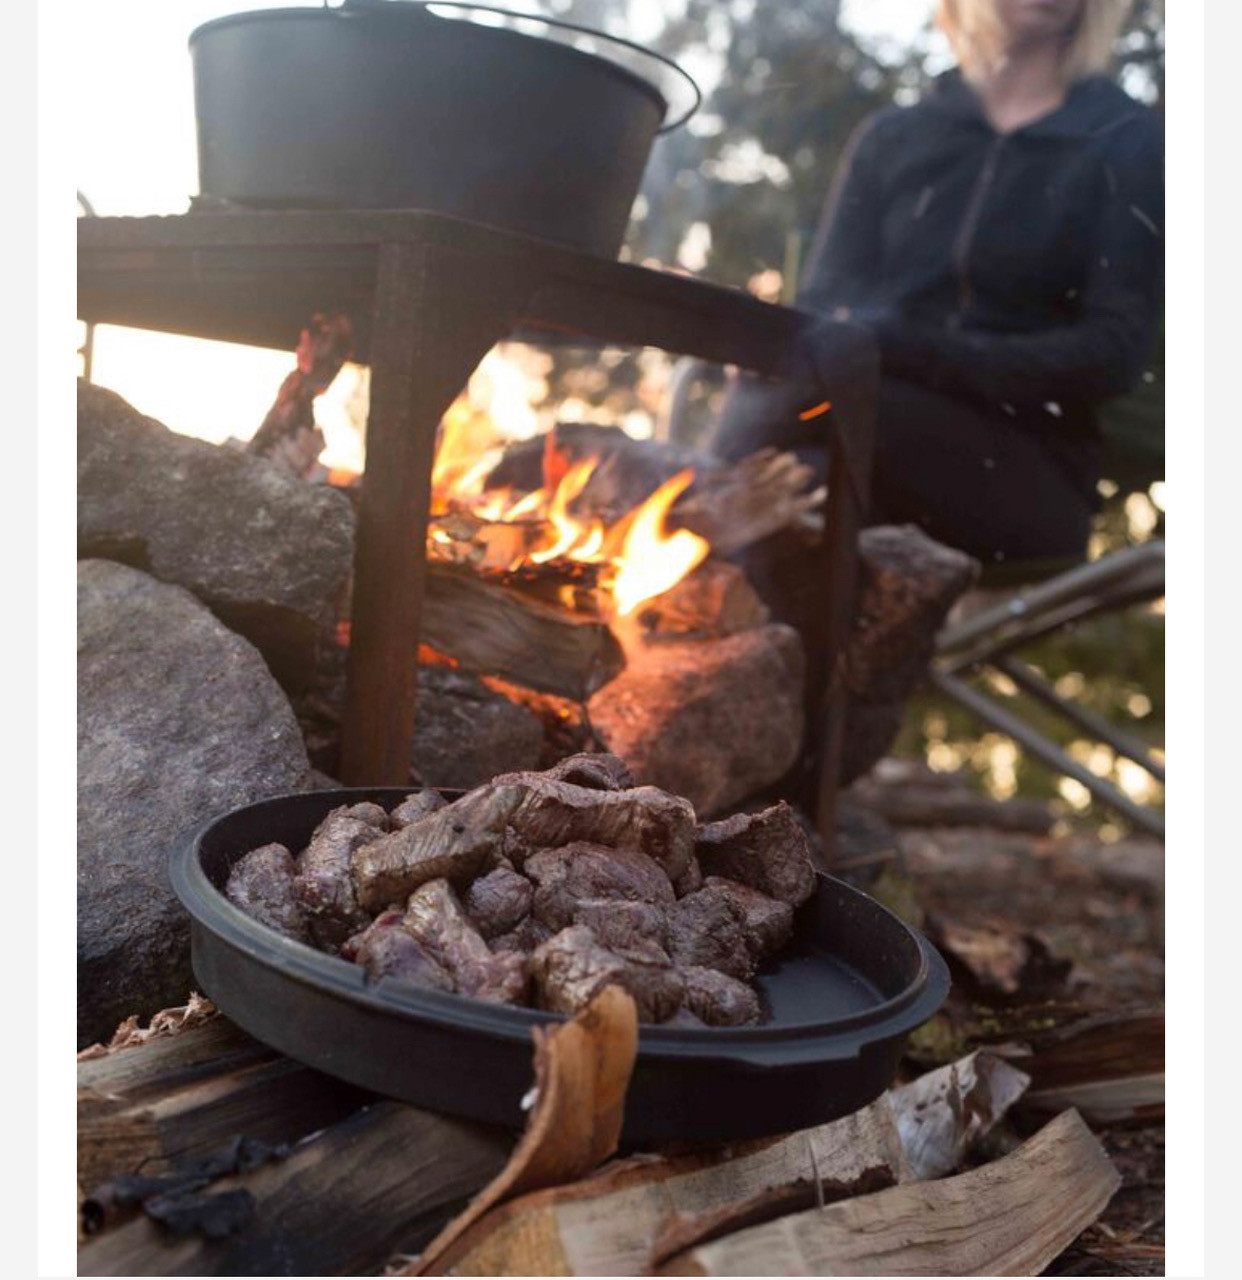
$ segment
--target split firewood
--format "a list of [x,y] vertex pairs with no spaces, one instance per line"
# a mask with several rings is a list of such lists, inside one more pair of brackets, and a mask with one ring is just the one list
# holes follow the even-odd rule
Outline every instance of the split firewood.
[[1100,1144],[1076,1113],[1068,1110],[1007,1157],[955,1177],[918,1185],[897,1187],[781,1218],[699,1245],[663,1263],[659,1275],[1037,1275],[1103,1212],[1121,1180]]
[[709,540],[716,555],[726,558],[781,529],[808,525],[822,505],[826,495],[824,488],[811,489],[812,469],[792,454],[769,448],[756,452],[732,466],[717,469],[696,478],[694,488],[677,503],[670,514],[672,523],[690,530]]
[[433,562],[428,564],[421,641],[452,657],[465,670],[500,677],[542,692],[582,701],[624,669],[624,655],[610,628],[596,617],[539,599],[532,593],[482,578],[471,571]]
[[[1004,1063],[973,1055],[959,1063],[896,1090],[850,1116],[787,1136],[675,1157],[637,1156],[612,1164],[590,1179],[510,1200],[474,1223],[460,1238],[451,1263],[454,1275],[633,1275],[675,1253],[778,1215],[890,1187],[934,1168],[943,1171],[943,1152],[961,1151],[999,1122],[1020,1089],[1021,1073],[1009,1072]],[[928,1160],[930,1132],[940,1136],[938,1164]]]
[[535,1027],[535,1100],[529,1124],[506,1166],[469,1206],[436,1237],[419,1258],[399,1274],[422,1275],[444,1274],[468,1251],[469,1231],[499,1203],[521,1194],[582,1177],[615,1152],[622,1126],[625,1098],[637,1052],[637,1017],[632,999],[618,988],[608,987],[571,1021],[550,1029]]

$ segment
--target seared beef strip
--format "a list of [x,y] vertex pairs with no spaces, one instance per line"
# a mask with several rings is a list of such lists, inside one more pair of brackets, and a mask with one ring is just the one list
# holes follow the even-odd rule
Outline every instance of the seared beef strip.
[[638,952],[650,952],[653,947],[663,952],[667,948],[668,926],[665,910],[646,902],[599,898],[579,900],[574,906],[573,923],[589,926],[602,946],[623,955]]
[[529,980],[529,964],[526,956],[514,951],[493,952],[471,923],[447,879],[436,879],[420,887],[409,899],[402,925],[437,963],[451,974],[458,993],[511,1004],[524,1004]]
[[230,901],[248,915],[287,937],[306,943],[311,941],[304,910],[295,897],[296,864],[288,849],[281,844],[273,843],[254,850],[243,857],[231,869],[224,892]]
[[545,776],[576,785],[599,790],[612,791],[633,788],[636,784],[628,766],[623,760],[613,754],[602,753],[581,753],[569,756],[543,772]]
[[611,984],[619,985],[634,997],[640,1022],[660,1022],[672,1016],[680,1005],[684,983],[677,970],[655,959],[623,957],[601,946],[590,928],[584,925],[575,925],[561,931],[538,948],[532,959],[532,969],[540,1007],[569,1015],[582,1008],[602,988]]
[[709,1026],[737,1026],[758,1023],[761,1011],[758,996],[752,987],[715,969],[692,966],[681,969],[684,986],[684,1008]]
[[347,941],[341,951],[342,957],[363,965],[372,978],[391,977],[425,988],[451,993],[458,989],[453,976],[406,928],[403,911],[394,908],[381,913],[367,929]]
[[715,890],[704,888],[679,900],[669,912],[669,954],[679,967],[703,967],[717,970],[744,981],[754,975],[755,963],[747,944],[742,918],[737,908],[727,896]]
[[537,920],[554,931],[573,924],[577,903],[590,899],[620,899],[670,907],[675,900],[671,884],[657,863],[638,851],[606,848],[592,843],[578,842],[558,848],[548,848],[532,855],[525,862],[525,873],[535,885],[532,913]]
[[513,930],[489,940],[489,947],[493,952],[515,951],[528,955],[551,936],[554,931],[539,923],[532,915],[526,915]]
[[815,890],[815,872],[808,840],[792,809],[783,801],[759,814],[741,814],[699,827],[696,833],[695,851],[705,875],[723,877],[749,886],[796,907],[809,898]]
[[671,1029],[709,1030],[708,1024],[683,1005],[668,1019],[661,1025]]
[[413,793],[405,798],[389,815],[389,826],[395,831],[407,826],[445,807],[447,802],[438,792],[430,790]]
[[371,824],[351,814],[346,806],[332,811],[315,830],[309,843],[298,859],[295,893],[306,914],[312,937],[321,948],[334,952],[353,934],[368,925],[371,916],[358,901],[351,875],[351,859],[355,850],[387,838]]
[[767,896],[759,891],[731,880],[713,876],[704,881],[703,888],[724,896],[738,912],[751,956],[757,964],[773,955],[787,943],[792,933],[794,911],[790,904]]
[[507,819],[524,795],[521,787],[488,785],[358,850],[351,865],[359,903],[374,911],[397,902],[425,883],[443,877],[465,886],[503,851]]
[[527,878],[517,873],[506,862],[474,880],[462,896],[462,903],[471,920],[482,936],[489,941],[514,930],[530,912],[533,894],[532,884]]
[[361,802],[344,808],[340,812],[364,822],[373,827],[380,832],[386,832],[389,828],[388,815],[381,806],[372,802]]
[[696,891],[702,887],[704,879],[703,873],[697,858],[692,855],[681,875],[672,883],[676,896],[680,898]]

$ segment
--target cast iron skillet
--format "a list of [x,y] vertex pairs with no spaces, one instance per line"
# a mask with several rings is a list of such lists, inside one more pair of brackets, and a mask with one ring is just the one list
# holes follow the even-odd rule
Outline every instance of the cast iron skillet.
[[[170,859],[173,888],[191,916],[193,970],[203,989],[231,1019],[260,1040],[310,1066],[377,1092],[430,1109],[514,1127],[524,1123],[520,1101],[531,1085],[531,1027],[561,1020],[557,1015],[431,992],[386,979],[373,983],[360,967],[285,938],[244,915],[220,892],[232,864],[246,852],[275,840],[297,851],[331,808],[370,800],[390,809],[410,792],[408,788],[330,790],[269,799],[224,814],[191,833]],[[791,1131],[851,1113],[879,1096],[892,1080],[907,1035],[940,1008],[950,987],[946,966],[931,944],[877,902],[839,880],[820,875],[816,895],[798,911],[794,939],[779,964],[761,973],[757,983],[773,1017],[760,1027],[684,1031],[643,1026],[622,1139],[626,1145],[726,1141]]]

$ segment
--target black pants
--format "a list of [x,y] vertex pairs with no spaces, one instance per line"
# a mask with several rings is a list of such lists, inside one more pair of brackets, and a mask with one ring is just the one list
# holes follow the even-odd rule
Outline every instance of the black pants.
[[[1084,552],[1095,505],[1093,492],[1098,450],[1097,442],[1024,427],[1000,412],[992,416],[961,400],[895,378],[881,378],[878,393],[876,446],[869,523],[915,523],[933,537],[987,562],[1074,555]],[[807,389],[743,378],[731,395],[714,445],[717,454],[734,460],[766,445],[794,450],[823,477],[827,468],[826,430],[831,415],[801,421],[797,412],[806,406]]]

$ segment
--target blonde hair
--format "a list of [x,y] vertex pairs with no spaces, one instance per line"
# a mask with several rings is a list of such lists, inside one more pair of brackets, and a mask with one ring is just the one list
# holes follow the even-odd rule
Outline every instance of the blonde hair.
[[[967,77],[984,73],[997,65],[1003,56],[1004,33],[997,15],[995,0],[939,0],[936,23],[946,34]],[[1114,44],[1130,5],[1130,0],[1083,0],[1079,18],[1068,38],[1061,66],[1064,84],[1070,85],[1089,75],[1106,70],[1109,65]]]

